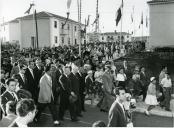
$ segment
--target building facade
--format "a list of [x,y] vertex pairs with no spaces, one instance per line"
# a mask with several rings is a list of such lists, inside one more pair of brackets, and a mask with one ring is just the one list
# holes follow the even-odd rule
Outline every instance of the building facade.
[[153,49],[159,47],[159,48],[166,47],[174,47],[174,0],[152,0],[148,2],[149,7],[150,19],[150,31],[149,44],[148,49]]
[[[80,42],[80,28],[79,23],[70,19],[68,19],[66,24],[64,25],[66,18],[47,12],[44,11],[42,12],[37,13],[37,17],[38,35],[38,45],[40,48],[43,47],[55,47],[65,45],[70,45],[79,44]],[[21,48],[34,47],[36,40],[36,30],[35,23],[33,19],[33,15],[28,15],[26,16],[17,18],[11,21],[6,23],[1,26],[1,42],[8,42],[12,43],[15,42],[19,42]],[[83,38],[82,43],[85,42]],[[7,29],[2,29],[5,27]],[[82,25],[83,29],[84,25]]]
[[[108,42],[119,42],[120,40],[120,35],[122,38],[122,42],[131,42],[132,38],[131,34],[125,32],[119,33],[121,32],[108,32],[104,33],[98,33],[98,36],[94,38],[98,38],[98,41],[101,42],[105,43]],[[93,43],[94,34],[92,33],[88,33],[87,36],[87,42],[89,43]]]

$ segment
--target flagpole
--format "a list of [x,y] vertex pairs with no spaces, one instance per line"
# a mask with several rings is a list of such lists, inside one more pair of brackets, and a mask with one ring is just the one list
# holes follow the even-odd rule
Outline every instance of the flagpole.
[[35,6],[34,1],[32,1],[33,7],[33,36],[35,37],[34,40],[34,44],[32,44],[34,49],[36,48],[36,39],[35,34],[36,36],[35,31],[35,14],[34,16],[35,11],[34,6]]
[[121,19],[121,24],[120,37],[120,49],[122,45],[122,24],[123,12],[123,0],[122,0],[121,9],[121,16],[122,14]]
[[[142,43],[143,41],[143,21],[142,23]],[[142,22],[143,20],[143,12],[142,14]]]

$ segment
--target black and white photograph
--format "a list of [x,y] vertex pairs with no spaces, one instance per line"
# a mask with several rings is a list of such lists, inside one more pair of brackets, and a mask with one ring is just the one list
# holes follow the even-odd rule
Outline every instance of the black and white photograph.
[[0,127],[20,127],[24,128],[29,127],[131,127],[174,127],[174,0],[0,0],[0,73]]

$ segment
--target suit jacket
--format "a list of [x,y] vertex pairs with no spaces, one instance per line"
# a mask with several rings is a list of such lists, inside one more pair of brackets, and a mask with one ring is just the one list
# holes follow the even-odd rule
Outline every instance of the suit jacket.
[[148,78],[146,72],[144,75],[141,71],[140,74],[140,79],[142,83],[143,86],[148,86]]
[[108,127],[126,127],[127,125],[126,116],[126,112],[125,115],[121,107],[117,102],[116,100],[112,105],[109,111],[109,115],[108,119],[109,117],[108,123]]
[[76,73],[77,79],[78,77],[79,84],[79,88],[80,94],[84,94],[83,93],[85,90],[86,85],[85,84],[85,78],[84,74],[81,73],[81,75],[78,73]]
[[[6,108],[6,103],[9,101],[15,101],[19,100],[15,98],[7,91],[5,91],[1,96],[1,106],[4,112],[5,112]],[[17,97],[17,94],[16,95]]]
[[26,75],[24,75],[24,81],[22,78],[20,74],[16,74],[18,75],[14,75],[14,78],[18,80],[19,84],[19,87],[22,89],[26,89],[27,91],[28,85],[28,81]]
[[2,119],[0,122],[0,127],[7,127],[15,120],[17,116],[15,115],[11,115],[13,114],[6,116],[3,118]]
[[[36,83],[35,76],[33,77],[29,69],[27,68],[26,72],[25,73],[26,78],[27,76],[28,83],[27,90],[30,91],[33,97],[36,96],[36,92],[37,94],[36,90],[38,87]],[[34,71],[33,74],[34,76]]]
[[102,77],[103,83],[104,92],[105,91],[111,93],[112,91],[113,86],[114,88],[113,81],[113,77],[109,74],[105,72]]
[[59,93],[61,85],[60,84],[59,79],[61,75],[61,72],[59,70],[55,70],[57,71],[53,72],[51,78],[52,76],[52,84],[53,88],[52,86],[53,90],[54,95],[55,93]]
[[37,65],[33,70],[34,76],[35,76],[36,84],[39,85],[40,80],[43,75],[44,68],[43,70],[43,68],[39,69],[38,69]]
[[40,89],[39,92],[38,102],[41,103],[51,103],[52,99],[54,99],[52,88],[52,84],[48,79],[45,73],[41,78],[39,84]]
[[62,93],[67,96],[69,96],[71,93],[71,83],[69,79],[70,78],[68,78],[63,74],[62,74],[59,79],[59,81],[61,85],[61,93]]
[[71,82],[71,90],[77,95],[79,95],[79,82],[77,77],[71,72],[69,76],[69,78]]

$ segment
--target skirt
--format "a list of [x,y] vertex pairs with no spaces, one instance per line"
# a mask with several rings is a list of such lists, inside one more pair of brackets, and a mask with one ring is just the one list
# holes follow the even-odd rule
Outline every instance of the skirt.
[[158,104],[157,99],[157,97],[153,95],[149,95],[147,94],[145,101],[146,104],[151,105],[157,105]]

